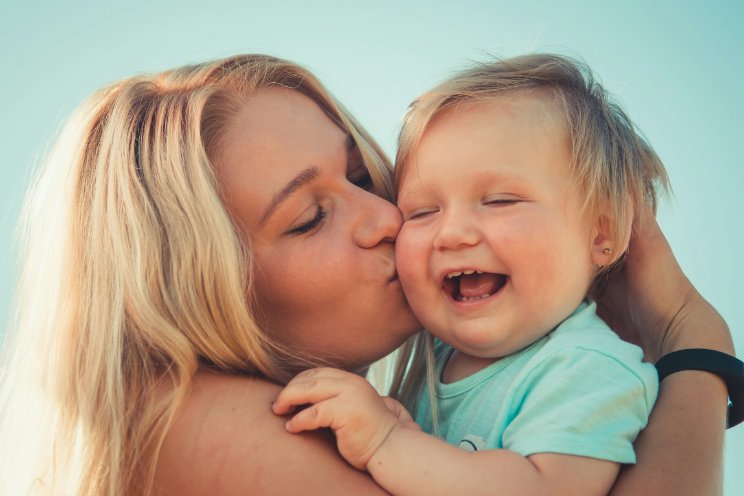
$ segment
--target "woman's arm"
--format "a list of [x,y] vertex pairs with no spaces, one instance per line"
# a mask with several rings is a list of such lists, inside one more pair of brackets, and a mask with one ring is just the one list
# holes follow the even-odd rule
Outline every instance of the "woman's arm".
[[[656,362],[660,357],[673,351],[689,348],[707,348],[734,354],[733,344],[728,327],[716,310],[701,296],[684,275],[652,214],[648,213],[632,238],[627,261],[621,271],[612,277],[605,292],[599,299],[600,315],[625,339],[641,345],[649,361]],[[723,446],[727,406],[727,390],[722,380],[713,374],[700,371],[686,371],[673,374],[661,381],[659,396],[647,426],[636,441],[637,464],[623,469],[612,491],[612,496],[645,494],[664,495],[704,495],[721,494],[722,488]]]
[[251,495],[375,495],[386,494],[369,476],[352,468],[337,454],[333,437],[324,432],[306,433],[301,435],[289,434],[284,427],[285,419],[271,413],[271,405],[281,388],[260,379],[201,373],[194,378],[193,389],[167,435],[159,460],[156,475],[156,494],[187,496],[218,494],[222,496],[253,494]]

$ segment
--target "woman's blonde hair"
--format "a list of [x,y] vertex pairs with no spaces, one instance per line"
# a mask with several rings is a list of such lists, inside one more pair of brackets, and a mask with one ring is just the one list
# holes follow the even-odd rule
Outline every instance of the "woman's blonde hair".
[[271,86],[289,87],[310,97],[357,142],[377,189],[392,195],[392,168],[377,145],[310,72],[295,64],[264,55],[245,55],[120,81],[96,93],[73,114],[32,185],[22,215],[22,265],[14,323],[5,341],[0,402],[0,436],[3,446],[1,494],[131,495],[151,493],[158,453],[169,426],[197,368],[207,366],[235,374],[257,374],[278,382],[286,381],[290,371],[318,364],[316,359],[281,345],[259,325],[253,295],[250,247],[242,244],[238,229],[224,207],[212,165],[224,131],[249,94]]
[[[530,54],[513,58],[480,63],[451,77],[420,97],[410,105],[400,133],[395,173],[395,186],[398,190],[411,158],[428,127],[436,117],[466,102],[493,101],[528,94],[535,95],[556,109],[568,135],[573,176],[577,186],[585,198],[584,208],[600,219],[607,234],[613,240],[610,256],[611,260],[621,261],[630,238],[634,216],[642,214],[644,204],[649,202],[654,210],[659,190],[668,191],[668,177],[661,161],[624,112],[610,97],[586,64],[565,56],[552,54]],[[411,408],[426,375],[433,382],[433,371],[426,363],[433,364],[431,337],[424,333],[409,340],[400,353],[392,388],[394,394]],[[604,267],[599,274],[605,275],[610,267]]]

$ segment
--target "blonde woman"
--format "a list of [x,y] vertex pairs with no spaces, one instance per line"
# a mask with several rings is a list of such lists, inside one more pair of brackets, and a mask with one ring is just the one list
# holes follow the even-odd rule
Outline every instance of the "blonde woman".
[[[18,294],[17,320],[4,345],[0,430],[0,493],[100,495],[163,494],[383,494],[370,478],[345,464],[325,434],[290,435],[270,408],[281,384],[301,369],[324,364],[359,371],[397,347],[419,328],[401,293],[393,260],[393,243],[401,223],[398,211],[385,200],[391,193],[391,169],[378,147],[309,72],[293,64],[267,56],[241,56],[119,82],[93,95],[71,118],[31,189],[24,213],[24,262]],[[719,378],[702,372],[687,372],[666,378],[648,427],[636,443],[639,464],[621,473],[612,494],[705,494],[719,491],[726,391]],[[684,277],[654,222],[637,232],[625,271],[612,281],[606,300],[607,317],[625,338],[639,341],[652,359],[680,348],[702,347],[733,351],[727,326]]]

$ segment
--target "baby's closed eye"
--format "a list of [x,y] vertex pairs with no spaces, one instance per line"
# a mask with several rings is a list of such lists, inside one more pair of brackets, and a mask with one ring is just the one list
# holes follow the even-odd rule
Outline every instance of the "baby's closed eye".
[[403,221],[417,220],[425,218],[439,212],[439,207],[423,207],[414,209],[407,212],[403,211]]

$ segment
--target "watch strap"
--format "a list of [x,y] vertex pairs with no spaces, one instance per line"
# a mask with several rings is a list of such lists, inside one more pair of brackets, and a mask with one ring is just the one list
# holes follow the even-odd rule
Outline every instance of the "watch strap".
[[708,349],[686,349],[673,352],[664,356],[657,362],[656,366],[660,381],[670,374],[680,371],[689,370],[697,370],[706,371],[717,375],[726,383],[729,400],[727,422],[727,429],[744,421],[744,362],[733,356],[722,352]]

